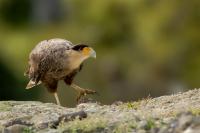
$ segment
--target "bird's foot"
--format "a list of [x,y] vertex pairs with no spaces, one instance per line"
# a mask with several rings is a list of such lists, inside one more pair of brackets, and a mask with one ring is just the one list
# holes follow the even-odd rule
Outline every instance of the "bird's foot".
[[78,92],[77,100],[76,98],[77,102],[79,102],[79,101],[82,97],[87,95],[88,94],[96,94],[97,92],[93,90],[87,89],[83,89]]

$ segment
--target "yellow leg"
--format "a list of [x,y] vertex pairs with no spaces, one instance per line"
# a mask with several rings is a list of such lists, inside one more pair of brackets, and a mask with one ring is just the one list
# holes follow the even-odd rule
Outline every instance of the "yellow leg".
[[79,91],[83,91],[86,90],[73,83],[71,85],[72,89],[73,87],[76,91],[81,92]]
[[59,98],[57,92],[54,93],[55,100],[56,98],[57,105],[60,105],[61,106]]
[[87,95],[88,94],[92,94],[96,93],[96,91],[88,89],[84,89],[73,83],[71,85],[72,89],[73,88],[78,92],[77,101],[79,101],[81,97]]

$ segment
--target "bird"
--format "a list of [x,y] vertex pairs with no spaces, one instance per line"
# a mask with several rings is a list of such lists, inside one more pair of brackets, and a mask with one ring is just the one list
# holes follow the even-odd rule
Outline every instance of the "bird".
[[53,93],[57,104],[57,105],[61,105],[60,102],[57,91],[58,83],[59,81],[63,80],[66,84],[67,85],[76,90],[78,94],[76,100],[78,101],[80,100],[82,96],[84,96],[88,94],[94,94],[97,92],[89,89],[85,89],[81,87],[74,83],[74,77],[78,74],[76,73],[80,72],[83,66],[83,62],[87,59],[91,57],[96,59],[96,54],[95,50],[91,47],[85,44],[73,44],[69,41],[64,39],[56,38],[52,38],[54,39],[44,40],[38,43],[32,51],[30,52],[28,60],[28,67],[24,74],[26,76],[30,79],[25,89],[29,89],[35,86],[42,84],[47,88],[48,92]]

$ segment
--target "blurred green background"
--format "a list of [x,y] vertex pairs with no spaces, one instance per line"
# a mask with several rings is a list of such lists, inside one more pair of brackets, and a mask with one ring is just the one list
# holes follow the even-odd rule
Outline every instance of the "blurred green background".
[[[129,101],[144,98],[150,95],[153,97],[177,92],[200,87],[200,0],[108,0],[101,0],[97,1],[91,0],[0,0],[0,100],[39,100],[45,102],[55,102],[53,95],[48,93],[42,86],[27,90],[24,89],[28,81],[28,79],[22,75],[27,66],[28,57],[29,53],[37,43],[45,39],[58,38],[65,38],[75,44],[80,43],[86,43],[93,47],[97,53],[97,60],[88,59],[84,64],[83,70],[75,77],[75,82],[82,87],[94,89],[100,93],[100,96],[91,96],[95,99],[105,104],[109,104],[119,100],[124,101]],[[60,82],[58,92],[63,105],[74,106],[75,102],[76,92],[72,89],[68,87],[62,82]]]

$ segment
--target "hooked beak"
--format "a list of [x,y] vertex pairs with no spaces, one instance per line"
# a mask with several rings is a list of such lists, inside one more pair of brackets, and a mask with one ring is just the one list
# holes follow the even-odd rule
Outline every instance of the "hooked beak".
[[90,50],[91,48],[90,57],[92,57],[96,59],[96,53],[91,47]]

